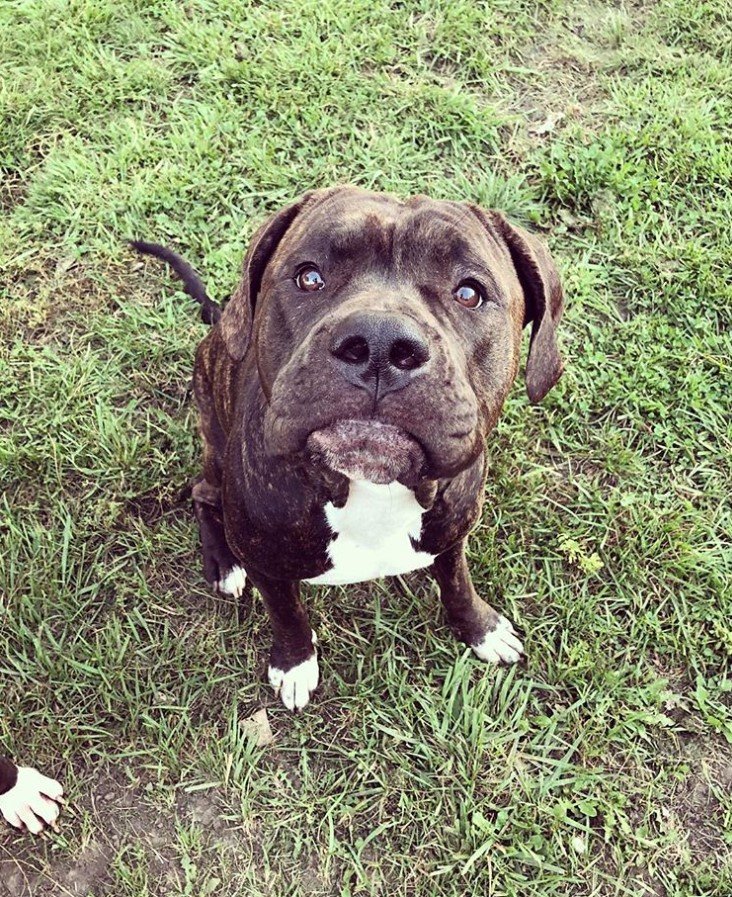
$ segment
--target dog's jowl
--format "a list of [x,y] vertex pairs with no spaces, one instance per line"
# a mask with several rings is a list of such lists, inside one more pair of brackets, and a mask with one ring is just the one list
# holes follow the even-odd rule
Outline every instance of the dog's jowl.
[[351,187],[311,192],[272,216],[257,232],[245,260],[241,282],[221,315],[189,267],[168,251],[151,244],[134,244],[141,250],[164,258],[178,271],[214,326],[197,351],[194,386],[203,439],[203,474],[192,492],[201,535],[205,576],[214,587],[238,595],[248,578],[263,596],[273,631],[269,678],[289,709],[306,706],[318,682],[317,643],[299,594],[299,583],[347,584],[428,567],[437,581],[448,621],[458,637],[487,662],[516,662],[524,650],[510,623],[476,594],[465,558],[465,539],[480,515],[484,489],[486,439],[497,420],[517,372],[522,330],[532,325],[525,381],[530,400],[539,402],[562,375],[555,331],[562,312],[562,290],[555,266],[541,241],[508,222],[501,214],[467,204],[416,197],[405,201]]

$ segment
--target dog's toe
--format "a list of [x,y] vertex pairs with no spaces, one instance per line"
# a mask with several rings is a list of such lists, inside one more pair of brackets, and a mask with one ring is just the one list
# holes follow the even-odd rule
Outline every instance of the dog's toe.
[[285,707],[290,710],[300,710],[308,704],[312,694],[318,686],[319,678],[319,670],[316,652],[310,656],[309,658],[286,671],[270,665],[268,669],[268,675],[269,683],[279,695]]
[[222,575],[216,584],[217,590],[223,593],[239,598],[243,595],[247,579],[245,570],[240,566],[236,565]]
[[515,663],[523,656],[524,652],[523,644],[516,635],[513,627],[509,620],[501,615],[495,628],[485,634],[480,642],[470,646],[477,657],[486,662],[493,663]]

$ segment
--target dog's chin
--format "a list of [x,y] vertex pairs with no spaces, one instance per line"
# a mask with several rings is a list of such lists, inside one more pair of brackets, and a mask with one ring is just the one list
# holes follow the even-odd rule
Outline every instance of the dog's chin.
[[418,442],[404,431],[392,425],[372,420],[347,419],[339,421],[325,428],[312,432],[307,439],[307,446],[312,455],[330,468],[352,480],[366,481],[377,484],[387,484],[397,481],[412,488],[418,482],[425,460],[424,452]]

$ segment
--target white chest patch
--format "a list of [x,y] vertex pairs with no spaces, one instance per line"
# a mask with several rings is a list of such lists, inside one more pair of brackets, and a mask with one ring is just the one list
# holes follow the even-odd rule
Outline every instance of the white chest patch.
[[333,566],[328,572],[307,581],[314,584],[337,585],[355,583],[392,575],[397,575],[432,565],[435,555],[415,550],[411,540],[420,538],[424,511],[417,501],[413,492],[403,485],[395,482],[387,485],[379,485],[364,481],[350,481],[348,500],[343,508],[336,508],[331,502],[325,506],[324,511],[334,537],[328,547],[328,553]]

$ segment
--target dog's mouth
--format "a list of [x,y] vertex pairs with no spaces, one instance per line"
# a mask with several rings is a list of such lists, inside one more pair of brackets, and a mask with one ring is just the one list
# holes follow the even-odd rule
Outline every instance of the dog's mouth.
[[337,422],[324,429],[313,431],[307,439],[307,449],[329,467],[353,480],[364,480],[377,484],[386,484],[397,481],[412,487],[417,481],[426,459],[420,444],[403,430],[390,424],[374,420],[345,419]]

